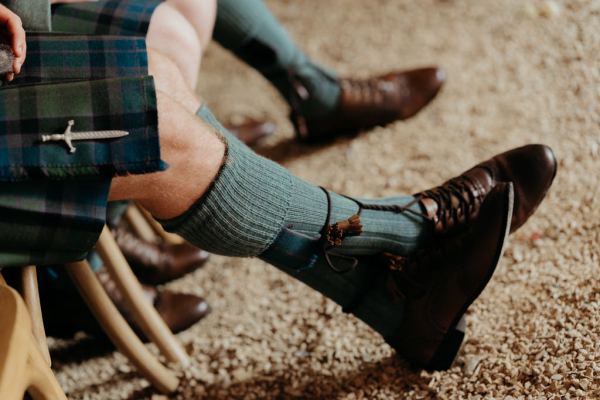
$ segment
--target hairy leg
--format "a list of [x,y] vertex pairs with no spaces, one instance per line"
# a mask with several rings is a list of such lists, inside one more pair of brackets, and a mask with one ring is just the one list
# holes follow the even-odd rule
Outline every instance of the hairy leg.
[[161,156],[170,166],[166,171],[143,175],[132,175],[113,179],[109,197],[111,201],[131,199],[137,201],[153,215],[162,219],[172,218],[182,214],[192,206],[206,191],[215,178],[222,164],[226,146],[215,133],[213,128],[205,123],[166,93],[158,91],[158,100]]

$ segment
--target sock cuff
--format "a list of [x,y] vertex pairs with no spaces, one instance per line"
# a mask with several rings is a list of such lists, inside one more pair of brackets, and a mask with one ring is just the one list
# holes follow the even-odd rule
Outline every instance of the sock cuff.
[[226,156],[220,172],[209,190],[183,215],[170,220],[160,221],[166,230],[179,234],[195,245],[215,254],[244,257],[249,257],[258,255],[271,245],[283,227],[288,211],[293,188],[292,176],[279,165],[256,154],[220,125],[214,126],[215,118],[203,118],[211,112],[204,106],[197,114],[213,125],[222,136],[227,146]]

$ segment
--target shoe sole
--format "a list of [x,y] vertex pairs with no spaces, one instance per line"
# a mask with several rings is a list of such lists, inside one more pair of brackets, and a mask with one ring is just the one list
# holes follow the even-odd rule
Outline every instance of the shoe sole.
[[446,370],[450,368],[454,362],[462,346],[465,336],[466,326],[464,315],[469,306],[476,300],[490,281],[503,254],[507,240],[509,235],[514,203],[514,189],[512,183],[506,183],[508,196],[507,209],[503,214],[505,217],[503,222],[504,228],[504,232],[503,239],[495,257],[495,265],[490,271],[486,279],[484,279],[481,285],[469,301],[466,302],[463,308],[457,315],[453,323],[436,350],[430,362],[426,365],[425,369],[430,370]]

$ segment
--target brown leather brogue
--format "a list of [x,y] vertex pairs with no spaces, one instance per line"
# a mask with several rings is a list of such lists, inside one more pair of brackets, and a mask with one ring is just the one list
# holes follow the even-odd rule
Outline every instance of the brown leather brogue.
[[143,240],[122,226],[111,230],[118,245],[134,272],[141,282],[154,285],[161,284],[180,278],[204,265],[209,258],[209,253],[186,242],[179,244],[151,243]]
[[477,218],[462,234],[446,236],[436,241],[413,257],[406,258],[387,254],[382,255],[383,265],[389,269],[388,287],[394,296],[404,301],[404,310],[401,324],[395,336],[384,338],[399,354],[414,365],[434,370],[443,370],[449,368],[458,353],[464,337],[463,314],[481,293],[490,280],[501,257],[509,231],[513,202],[512,183],[498,183],[485,198]]
[[478,174],[477,169],[483,169],[487,170],[493,182],[513,182],[515,195],[515,202],[511,225],[511,232],[517,231],[535,211],[547,193],[557,173],[557,160],[551,148],[541,144],[531,144],[504,152],[478,165],[464,174],[468,176]]
[[194,325],[210,313],[211,309],[207,302],[201,297],[195,295],[184,293],[178,293],[167,290],[155,290],[156,295],[153,302],[154,306],[172,332],[176,333],[184,331]]
[[[414,195],[427,216],[434,224],[436,233],[451,230],[455,224],[466,222],[477,217],[481,203],[491,189],[501,182],[511,182],[514,186],[514,211],[511,223],[511,233],[520,228],[534,212],[549,190],[557,171],[557,161],[552,151],[548,146],[537,144],[532,144],[510,150],[497,155],[486,161],[479,164],[460,175],[435,188],[418,193]],[[455,207],[445,207],[443,211],[439,209],[440,205],[451,204]]]
[[[68,290],[64,288],[53,288],[52,282],[41,279],[40,286],[43,296],[42,303],[44,322],[47,333],[52,336],[61,337],[70,337],[78,331],[83,331],[99,337],[104,337],[104,333],[79,295],[71,286]],[[175,333],[185,330],[201,320],[210,312],[210,308],[206,301],[201,297],[189,294],[177,293],[167,290],[159,290],[150,286],[142,285],[145,295],[154,306],[169,328]],[[106,270],[102,268],[96,274],[103,287],[117,308],[130,325],[142,339],[147,340],[127,309],[122,295]]]
[[[150,303],[152,303],[160,315],[172,332],[178,333],[187,329],[202,319],[210,312],[210,308],[207,302],[201,297],[189,294],[172,292],[168,290],[160,290],[153,286],[146,285],[142,285],[145,295]],[[140,330],[129,312],[125,303],[124,297],[106,270],[102,268],[95,273],[110,298],[125,318],[136,331],[140,332]]]
[[262,121],[250,119],[240,124],[226,124],[225,127],[244,143],[248,146],[251,147],[258,145],[264,139],[274,134],[276,128],[275,124],[269,121]]
[[[399,212],[412,212],[422,215],[406,206],[368,204],[355,200],[359,207],[358,213],[343,221],[325,225],[321,233],[325,261],[335,272],[344,273],[362,264],[376,276],[383,272],[386,279],[373,281],[386,282],[386,286],[380,288],[390,295],[389,301],[403,303],[402,312],[391,311],[387,317],[392,320],[398,318],[398,328],[393,332],[387,332],[384,338],[399,354],[416,366],[432,369],[447,369],[456,357],[464,337],[464,322],[460,321],[468,307],[479,295],[490,279],[502,254],[505,242],[509,233],[514,201],[513,183],[497,183],[488,190],[478,190],[478,183],[461,177],[423,193],[415,201],[428,204],[424,208],[434,228],[430,239],[419,251],[408,256],[386,253],[362,257],[341,256],[346,261],[340,265],[340,255],[329,251],[341,246],[345,238],[362,234],[361,212],[366,209]],[[343,307],[350,312],[359,306],[373,289],[367,283],[364,289]]]
[[310,142],[330,139],[336,136],[355,133],[378,126],[383,126],[395,121],[405,119],[413,116],[429,103],[437,95],[445,80],[445,72],[441,69],[434,67],[398,72],[394,72],[368,79],[340,79],[341,93],[338,104],[334,112],[324,117],[316,119],[305,118],[300,111],[298,104],[310,95],[301,82],[294,82],[297,89],[295,99],[291,101],[292,107],[291,119],[300,140]]

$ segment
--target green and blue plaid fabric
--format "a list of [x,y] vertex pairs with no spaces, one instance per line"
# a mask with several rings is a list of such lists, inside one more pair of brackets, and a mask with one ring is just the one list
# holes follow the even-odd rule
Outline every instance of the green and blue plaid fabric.
[[63,263],[83,259],[89,250],[94,246],[103,227],[106,216],[106,203],[111,180],[107,178],[97,178],[92,180],[66,182],[40,181],[0,183],[0,266],[46,265]]
[[107,34],[128,36],[133,35],[144,36],[147,32],[153,12],[163,0],[100,0],[96,2],[89,2],[65,4],[59,4],[52,6],[52,23],[54,31],[60,31],[87,34],[98,34],[103,35]]
[[59,81],[90,80],[123,77],[131,77],[135,78],[148,75],[148,59],[145,41],[143,37],[103,36],[93,35],[43,33],[28,33],[27,40],[27,60],[21,72],[10,85]]
[[[44,34],[29,36],[28,43],[29,53],[21,75],[14,83],[0,89],[0,181],[16,181],[42,178],[61,179],[101,175],[107,177],[160,170],[166,168],[160,160],[156,96],[152,77],[147,76],[147,58],[143,41],[135,38],[57,36]],[[75,121],[74,131],[124,130],[130,133],[126,137],[108,140],[75,142],[76,153],[69,153],[64,142],[41,143],[41,134],[62,133],[71,119]],[[52,82],[58,79],[64,80],[75,79],[71,82],[36,85],[21,85],[20,81]],[[112,75],[113,79],[99,79]]]
[[[154,172],[165,168],[160,158],[155,87],[151,77],[147,76],[147,60],[144,41],[136,38],[35,34],[28,37],[28,56],[21,75],[15,82],[0,88],[0,266],[17,266],[31,263],[40,265],[60,263],[83,258],[94,245],[105,222],[107,197],[111,178],[117,174]],[[70,154],[63,142],[41,143],[41,134],[62,133],[71,119],[76,121],[73,131],[124,130],[130,133],[126,137],[107,140],[73,142],[78,151]]]

